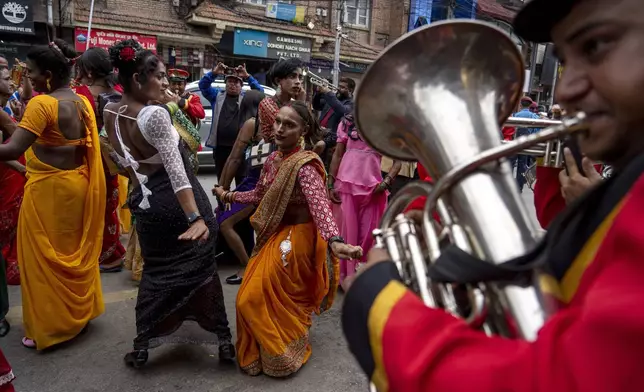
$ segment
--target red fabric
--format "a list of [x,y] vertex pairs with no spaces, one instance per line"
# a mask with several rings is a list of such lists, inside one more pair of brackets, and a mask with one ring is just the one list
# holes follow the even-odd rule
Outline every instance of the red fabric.
[[123,258],[126,252],[125,248],[120,241],[120,223],[118,215],[119,203],[119,194],[118,185],[119,187],[118,175],[110,175],[109,170],[105,164],[106,194],[107,198],[102,250],[99,260],[99,265],[109,265]]
[[121,94],[125,93],[124,92],[123,87],[119,84],[118,84],[113,87],[114,89],[115,90]]
[[325,116],[323,118],[320,122],[320,126],[324,128],[326,128],[329,121],[334,112],[333,109],[329,109]]
[[[102,252],[99,259],[99,264],[104,265],[114,263],[123,257],[126,251],[120,240],[120,224],[117,211],[119,207],[118,176],[114,176],[110,175],[108,167],[104,163],[104,168],[106,180],[106,195],[107,199],[106,208]],[[97,109],[93,96],[89,88],[84,85],[77,85],[72,88],[76,94],[85,96],[89,101],[95,113]]]
[[15,378],[13,374],[12,369],[6,358],[0,349],[0,380],[8,379],[6,382],[0,381],[0,392],[14,392],[15,390],[12,384],[13,379]]
[[[536,171],[536,181],[534,187],[534,202],[537,218],[541,226],[545,229],[566,206],[565,200],[561,194],[561,185],[559,179],[559,173],[565,169],[558,168],[537,166]],[[595,169],[600,173],[602,169],[602,165],[595,165]]]
[[[17,237],[16,233],[20,206],[22,202],[26,180],[24,175],[15,171],[5,164],[0,162],[0,249],[6,261],[6,271],[7,283],[10,285],[20,285],[20,280],[17,256]],[[26,164],[23,156],[18,160],[22,165]]]
[[205,112],[203,107],[201,101],[198,96],[188,93],[188,105],[185,112],[193,123],[194,125],[198,124],[198,121],[205,118]]
[[509,141],[514,139],[515,131],[516,133],[516,128],[514,127],[503,127],[502,131],[504,140]]
[[559,174],[562,169],[559,168],[536,166],[536,181],[534,187],[534,202],[537,219],[544,230],[560,212],[566,207],[566,203],[561,194],[561,186],[559,180]]
[[536,341],[530,342],[485,336],[482,332],[472,330],[461,320],[451,316],[440,310],[429,309],[414,295],[408,292],[394,307],[384,327],[382,340],[384,365],[391,391],[417,392],[424,391],[459,391],[569,392],[644,391],[644,380],[641,376],[641,363],[644,350],[644,312],[638,311],[644,299],[644,263],[640,262],[644,247],[644,179],[642,176],[631,190],[626,201],[603,240],[594,259],[584,271],[575,294],[568,305],[557,312],[543,326]]
[[[405,212],[413,210],[423,210],[427,199],[427,197],[419,197],[412,202],[406,209]],[[433,184],[433,180],[425,168],[418,162],[417,167],[418,172],[420,180]],[[440,218],[436,212],[434,212],[433,216],[436,221],[440,223]]]

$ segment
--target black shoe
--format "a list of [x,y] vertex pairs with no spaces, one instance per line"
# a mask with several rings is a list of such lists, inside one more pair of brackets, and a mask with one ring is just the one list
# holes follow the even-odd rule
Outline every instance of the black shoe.
[[0,321],[0,337],[5,337],[9,332],[11,328],[9,323],[6,319],[2,319],[4,320]]
[[242,277],[240,277],[236,274],[226,278],[226,283],[230,285],[241,285],[242,281]]
[[139,368],[146,364],[148,357],[148,350],[136,350],[125,355],[124,361],[127,366],[135,368]]
[[227,344],[221,345],[219,348],[219,357],[220,361],[233,361],[235,357],[235,348],[233,344],[229,343]]

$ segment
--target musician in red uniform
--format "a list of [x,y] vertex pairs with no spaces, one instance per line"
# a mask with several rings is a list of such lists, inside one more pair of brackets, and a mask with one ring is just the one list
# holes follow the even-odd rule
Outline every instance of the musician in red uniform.
[[187,71],[180,69],[169,69],[167,73],[170,84],[170,89],[176,94],[176,98],[174,100],[177,104],[189,118],[195,126],[199,126],[199,121],[205,118],[205,112],[198,96],[189,92],[185,91],[186,84],[189,74]]
[[544,244],[535,251],[534,260],[543,260],[540,280],[543,296],[557,304],[534,342],[488,336],[443,311],[425,307],[420,299],[402,285],[395,266],[383,251],[371,251],[369,260],[347,293],[343,310],[343,327],[351,350],[379,391],[451,391],[576,392],[643,391],[642,362],[644,350],[644,312],[640,311],[644,298],[644,224],[644,112],[641,108],[641,93],[644,86],[644,2],[640,0],[531,0],[519,13],[514,21],[515,33],[529,41],[554,42],[565,68],[557,86],[558,101],[570,112],[579,110],[587,113],[589,128],[579,139],[581,151],[591,159],[612,165],[614,173],[568,206],[549,228]]

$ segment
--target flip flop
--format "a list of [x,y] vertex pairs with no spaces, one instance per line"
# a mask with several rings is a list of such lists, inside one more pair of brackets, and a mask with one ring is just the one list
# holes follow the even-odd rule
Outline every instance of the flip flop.
[[123,268],[123,262],[121,262],[121,263],[115,266],[111,267],[103,267],[99,266],[100,272],[103,273],[112,273],[121,272]]
[[24,347],[30,349],[36,349],[36,342],[31,339],[24,337],[23,337],[21,342]]

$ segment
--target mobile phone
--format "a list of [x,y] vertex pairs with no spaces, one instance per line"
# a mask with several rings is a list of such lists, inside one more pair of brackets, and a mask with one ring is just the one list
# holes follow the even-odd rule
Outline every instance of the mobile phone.
[[577,138],[572,135],[564,140],[563,146],[571,151],[575,162],[566,162],[564,155],[564,164],[567,175],[569,175],[569,165],[576,164],[577,167],[580,174],[585,175],[582,164],[583,155],[582,155],[580,147]]

